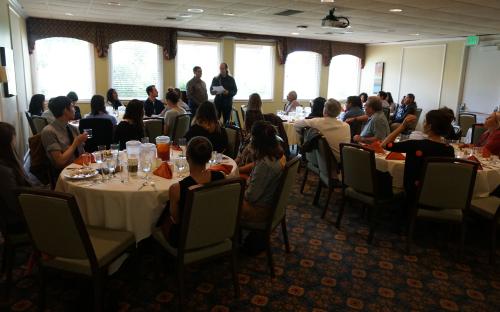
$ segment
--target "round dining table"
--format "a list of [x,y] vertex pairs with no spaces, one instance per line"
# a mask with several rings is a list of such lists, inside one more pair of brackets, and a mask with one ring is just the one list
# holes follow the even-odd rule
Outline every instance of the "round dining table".
[[[500,162],[497,157],[496,160],[492,160],[492,158],[486,159],[477,154],[476,157],[480,162],[483,168],[477,171],[476,179],[473,194],[473,198],[486,197],[500,184]],[[376,167],[377,169],[384,172],[389,172],[393,179],[392,182],[394,187],[398,189],[403,189],[404,185],[403,183],[405,160],[391,160],[385,159],[390,152],[386,151],[384,154],[380,153],[375,153]],[[462,153],[457,145],[453,145],[456,156]]]
[[[73,163],[63,170],[56,184],[56,190],[74,195],[84,221],[86,225],[133,232],[137,243],[150,235],[169,197],[169,189],[171,185],[181,180],[178,172],[174,170],[173,166],[169,163],[173,176],[170,180],[150,173],[150,181],[154,182],[145,185],[144,173],[139,172],[136,177],[131,177],[126,173],[116,173],[114,178],[102,181],[100,174],[92,179],[77,180],[66,177],[67,173],[82,166]],[[227,177],[239,177],[238,168],[234,160],[223,155],[221,164],[233,166]],[[171,159],[177,158],[180,152],[174,150]],[[120,152],[120,158],[124,157],[125,152]],[[92,164],[93,168],[97,168],[98,164]],[[188,169],[184,175],[188,175]]]

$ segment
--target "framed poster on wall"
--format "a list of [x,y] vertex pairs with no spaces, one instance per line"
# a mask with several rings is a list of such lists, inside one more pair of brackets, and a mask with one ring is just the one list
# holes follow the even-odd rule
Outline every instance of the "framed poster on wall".
[[16,81],[14,65],[13,51],[10,48],[0,47],[0,65],[5,68],[7,81],[2,83],[5,97],[11,97],[16,95]]
[[377,62],[375,65],[374,82],[373,89],[373,93],[376,94],[380,91],[382,90],[383,83],[384,63],[385,62]]

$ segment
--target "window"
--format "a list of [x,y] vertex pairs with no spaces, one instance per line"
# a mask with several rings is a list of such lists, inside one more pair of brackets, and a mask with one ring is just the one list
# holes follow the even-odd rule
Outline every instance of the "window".
[[162,57],[161,48],[157,45],[148,42],[134,41],[122,41],[111,44],[111,54],[110,52],[111,83],[112,87],[116,89],[118,94],[121,99],[131,99],[136,98],[140,99],[148,97],[145,90],[150,85],[155,85],[161,97],[162,91]]
[[297,91],[298,99],[313,99],[319,96],[321,62],[320,54],[313,52],[294,52],[288,55],[285,66],[284,91],[284,99],[291,90]]
[[[220,42],[178,40],[176,60],[176,86],[182,90],[185,90],[187,82],[193,77],[193,66],[201,66],[203,73],[201,79],[206,83],[208,93],[213,78],[219,74],[219,66],[221,62],[220,51]],[[214,97],[209,94],[209,97]]]
[[358,95],[359,91],[360,65],[360,60],[358,57],[350,55],[339,55],[332,58],[329,69],[328,98],[334,98],[338,100],[343,100],[352,95]]
[[54,37],[36,41],[36,47],[33,56],[33,67],[34,87],[35,93],[39,93],[43,94],[48,98],[65,95],[70,91],[76,92],[80,99],[90,99],[95,91],[93,53],[93,45],[85,41],[71,38]]
[[235,47],[235,62],[234,75],[238,88],[238,92],[234,99],[248,100],[250,94],[254,93],[258,93],[262,99],[273,100],[274,70],[274,47],[270,45],[236,44]]

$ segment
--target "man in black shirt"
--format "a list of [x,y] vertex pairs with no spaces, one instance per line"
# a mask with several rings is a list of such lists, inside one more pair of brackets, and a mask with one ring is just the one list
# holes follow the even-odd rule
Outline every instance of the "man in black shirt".
[[145,100],[144,105],[145,116],[150,117],[154,114],[154,115],[158,115],[162,112],[164,108],[164,105],[161,101],[157,99],[158,94],[158,90],[156,89],[155,85],[151,85],[146,88],[147,95],[148,93],[148,98]]
[[[417,105],[415,101],[415,96],[411,93],[407,94],[400,105],[399,103],[392,118],[390,127],[392,132],[393,131],[400,126],[408,115],[416,115]],[[411,127],[412,125],[408,125]]]
[[[210,93],[215,96],[214,102],[217,109],[219,118],[222,115],[224,123],[225,124],[229,122],[232,108],[232,102],[233,98],[237,92],[237,87],[234,78],[229,75],[228,65],[225,63],[220,63],[220,74],[213,78],[212,83],[210,89]],[[220,89],[221,86],[224,89]]]

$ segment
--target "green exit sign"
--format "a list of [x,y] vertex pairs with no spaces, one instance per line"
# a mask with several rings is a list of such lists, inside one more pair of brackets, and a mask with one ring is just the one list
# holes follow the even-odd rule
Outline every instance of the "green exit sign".
[[475,46],[479,44],[479,36],[468,36],[466,39],[466,45],[471,46]]

